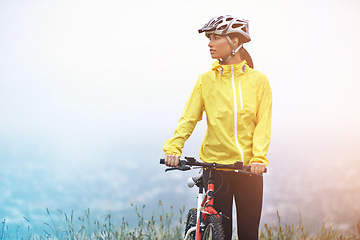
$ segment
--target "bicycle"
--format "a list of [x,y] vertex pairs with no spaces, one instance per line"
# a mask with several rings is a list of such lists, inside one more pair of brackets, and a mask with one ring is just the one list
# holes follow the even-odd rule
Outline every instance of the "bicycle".
[[[194,167],[205,168],[209,169],[209,178],[207,184],[207,191],[204,195],[203,190],[204,186],[202,174],[188,179],[188,185],[191,189],[195,185],[199,188],[197,208],[191,208],[188,213],[186,218],[185,233],[184,240],[205,240],[209,239],[214,240],[223,240],[225,237],[223,227],[221,222],[224,216],[213,207],[215,195],[215,187],[213,181],[213,174],[217,169],[226,170],[230,170],[247,174],[255,174],[250,172],[250,166],[244,166],[242,162],[235,162],[234,164],[230,164],[206,163],[196,161],[196,159],[192,157],[185,157],[186,160],[180,160],[178,167],[168,168],[165,171],[175,170],[186,171],[194,169]],[[160,158],[160,164],[165,164],[165,160]]]

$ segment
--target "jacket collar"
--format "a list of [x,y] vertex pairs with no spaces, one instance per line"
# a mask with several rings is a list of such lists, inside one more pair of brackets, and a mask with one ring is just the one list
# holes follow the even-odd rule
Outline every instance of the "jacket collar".
[[231,66],[235,67],[234,68],[234,72],[241,73],[239,74],[245,73],[248,71],[249,67],[247,64],[246,60],[245,60],[240,63],[239,63],[232,65],[220,65],[218,61],[214,62],[212,65],[212,70],[219,72],[222,75],[231,75]]

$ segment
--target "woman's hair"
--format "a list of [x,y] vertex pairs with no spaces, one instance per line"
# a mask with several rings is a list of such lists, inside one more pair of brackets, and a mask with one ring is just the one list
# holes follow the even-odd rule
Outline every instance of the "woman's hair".
[[246,60],[247,64],[250,68],[254,68],[253,62],[251,57],[250,55],[244,47],[241,47],[239,50],[239,52],[241,60]]
[[[239,49],[238,53],[239,52],[241,60],[246,60],[247,64],[250,68],[253,68],[253,63],[252,59],[250,55],[244,47],[243,46]],[[230,33],[232,34],[228,34],[231,39],[236,38],[238,38],[240,43],[244,43],[244,38],[241,34],[235,33]]]

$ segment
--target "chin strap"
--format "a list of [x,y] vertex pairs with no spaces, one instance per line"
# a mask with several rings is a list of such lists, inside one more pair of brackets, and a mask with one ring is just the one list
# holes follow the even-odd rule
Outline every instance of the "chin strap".
[[235,56],[235,55],[243,45],[243,43],[240,44],[238,48],[235,49],[235,47],[232,41],[228,35],[226,35],[226,37],[232,48],[233,49],[230,55],[224,60],[222,58],[218,59],[220,64],[222,64],[230,59],[231,59],[231,57]]

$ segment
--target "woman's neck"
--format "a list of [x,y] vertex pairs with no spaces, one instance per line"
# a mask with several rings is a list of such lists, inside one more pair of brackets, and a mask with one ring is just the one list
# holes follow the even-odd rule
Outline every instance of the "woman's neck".
[[233,56],[228,60],[220,64],[223,65],[232,65],[240,63],[243,61],[240,57],[239,53],[238,52],[234,55],[236,56]]

